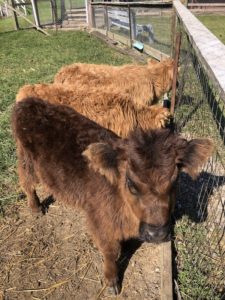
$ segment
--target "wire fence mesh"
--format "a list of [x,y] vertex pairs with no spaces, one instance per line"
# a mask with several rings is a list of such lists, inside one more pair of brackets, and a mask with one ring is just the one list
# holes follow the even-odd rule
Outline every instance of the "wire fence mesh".
[[176,220],[175,231],[175,245],[177,253],[176,260],[178,272],[177,278],[179,290],[182,299],[224,299],[225,295],[225,236],[224,232],[225,226],[225,146],[225,99],[223,94],[218,88],[216,83],[207,71],[207,67],[202,62],[192,46],[191,42],[184,29],[181,24],[182,36],[180,63],[181,69],[179,73],[179,86],[176,103],[175,118],[176,129],[188,138],[205,137],[212,139],[215,145],[215,152],[213,156],[210,160],[204,167],[199,177],[196,181],[192,181],[187,175],[182,174],[179,181],[175,215]]

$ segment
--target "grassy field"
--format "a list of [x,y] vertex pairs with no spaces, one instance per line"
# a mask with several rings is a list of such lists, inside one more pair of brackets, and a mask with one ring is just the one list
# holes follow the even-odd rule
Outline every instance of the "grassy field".
[[59,68],[63,65],[75,62],[104,63],[117,65],[129,62],[130,59],[117,53],[109,48],[102,42],[84,32],[64,32],[56,34],[51,33],[50,37],[45,36],[34,30],[27,30],[18,32],[4,33],[0,34],[0,67],[1,71],[0,82],[0,207],[11,200],[15,200],[18,193],[17,177],[15,167],[16,163],[15,150],[15,146],[11,136],[10,123],[10,113],[17,91],[22,85],[31,83],[50,82]]
[[199,20],[215,35],[216,35],[218,39],[220,39],[225,45],[225,16],[224,16],[207,15],[203,16],[198,16]]

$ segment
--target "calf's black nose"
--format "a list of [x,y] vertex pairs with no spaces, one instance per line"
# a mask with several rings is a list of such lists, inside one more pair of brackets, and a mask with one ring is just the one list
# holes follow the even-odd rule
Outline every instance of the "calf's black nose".
[[170,223],[167,224],[163,226],[155,226],[150,224],[142,223],[140,227],[140,239],[147,242],[161,242],[169,240],[171,235],[170,236],[171,227]]

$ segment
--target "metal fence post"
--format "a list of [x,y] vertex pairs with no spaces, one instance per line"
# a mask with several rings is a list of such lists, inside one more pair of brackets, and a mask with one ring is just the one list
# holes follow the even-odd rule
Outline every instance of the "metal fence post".
[[35,23],[38,29],[40,26],[40,21],[37,7],[37,3],[36,0],[31,0],[32,8],[34,17]]
[[[14,18],[16,30],[17,30],[21,29],[19,28],[19,24],[17,14],[14,10],[13,12]],[[15,4],[14,0],[11,0],[12,6],[15,10]]]
[[175,59],[174,57],[175,62],[173,72],[173,79],[172,90],[171,103],[171,107],[170,109],[171,115],[174,115],[175,104],[176,88],[177,81],[178,69],[179,56],[180,52],[181,40],[181,32],[177,32],[176,35],[175,52]]

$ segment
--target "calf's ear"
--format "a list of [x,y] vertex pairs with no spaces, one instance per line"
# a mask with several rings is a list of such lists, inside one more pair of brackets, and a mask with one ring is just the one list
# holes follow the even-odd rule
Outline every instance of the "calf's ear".
[[196,178],[199,173],[200,169],[209,158],[212,154],[214,149],[214,146],[212,141],[208,139],[194,139],[188,142],[187,141],[186,147],[181,150],[179,154],[178,150],[177,163],[177,164],[183,171],[187,173],[194,179]]
[[118,174],[118,155],[117,150],[113,149],[114,148],[110,145],[106,143],[91,143],[82,154],[88,161],[89,165],[94,171],[98,172],[102,175],[103,175],[109,180],[111,184],[115,184],[117,182]]

